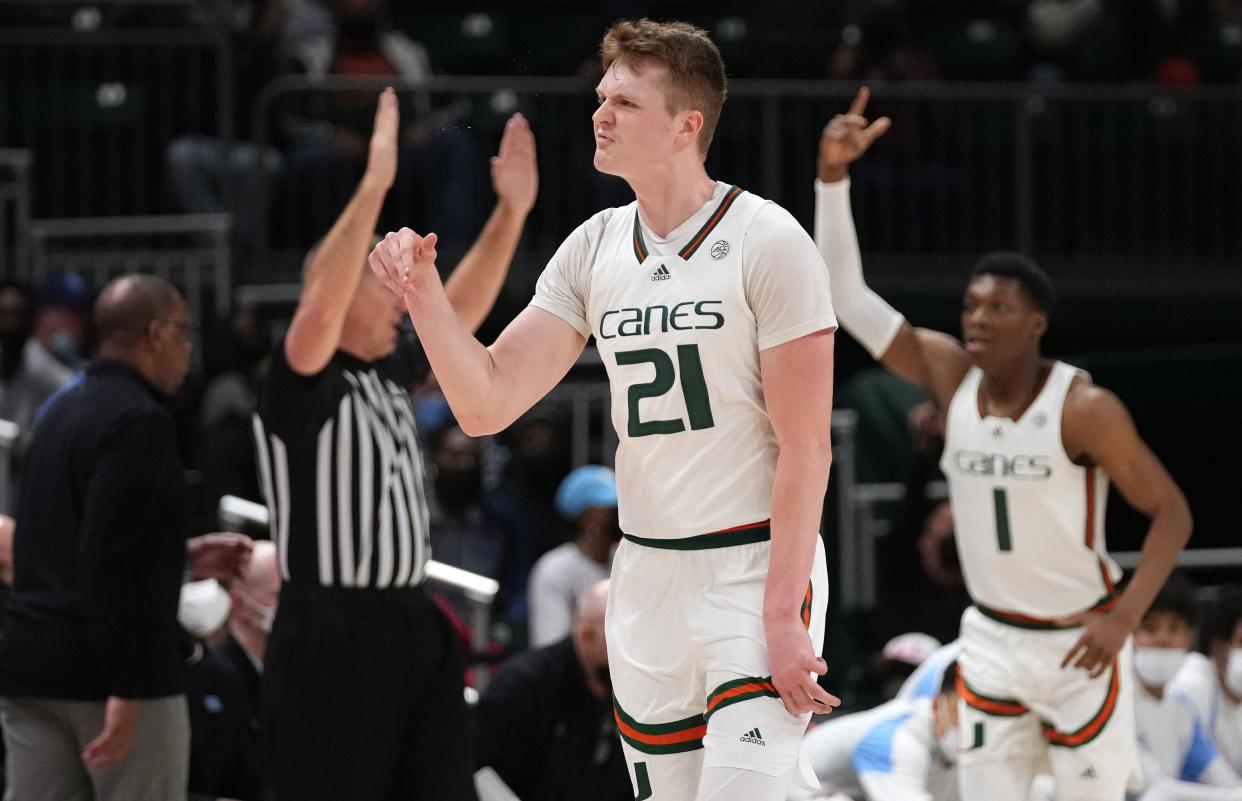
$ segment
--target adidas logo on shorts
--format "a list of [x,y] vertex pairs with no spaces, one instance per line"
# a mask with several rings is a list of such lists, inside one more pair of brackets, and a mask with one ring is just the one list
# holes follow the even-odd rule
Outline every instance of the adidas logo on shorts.
[[663,263],[654,272],[651,277],[651,281],[663,281],[671,279],[671,273]]
[[766,746],[766,742],[762,738],[762,736],[758,728],[754,728],[739,738],[741,742],[755,744],[761,746]]

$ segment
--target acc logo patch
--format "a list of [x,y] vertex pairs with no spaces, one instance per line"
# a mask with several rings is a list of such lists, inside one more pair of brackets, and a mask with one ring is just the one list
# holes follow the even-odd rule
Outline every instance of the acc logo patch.
[[730,251],[730,246],[728,242],[724,240],[718,240],[711,246],[710,253],[711,257],[716,260],[719,260],[725,257]]

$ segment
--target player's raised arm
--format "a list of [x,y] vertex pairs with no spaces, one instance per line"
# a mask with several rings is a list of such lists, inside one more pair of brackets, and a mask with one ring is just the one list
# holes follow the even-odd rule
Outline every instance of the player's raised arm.
[[347,311],[365,269],[364,262],[384,200],[396,174],[399,115],[396,93],[388,87],[379,97],[365,172],[353,196],[322,242],[315,250],[305,274],[302,292],[285,341],[285,356],[292,369],[301,375],[312,375],[321,371],[338,349]]
[[445,282],[445,290],[450,302],[465,326],[471,331],[477,330],[493,307],[515,253],[525,222],[537,196],[538,180],[534,136],[526,119],[521,114],[515,114],[507,122],[500,142],[498,154],[491,159],[492,184],[498,200],[479,237]]
[[869,352],[893,372],[926,390],[943,409],[969,366],[969,357],[953,337],[926,329],[912,327],[900,313],[866,285],[862,271],[861,257],[850,205],[848,167],[868,150],[873,142],[887,131],[892,123],[886,116],[869,123],[864,114],[870,91],[862,87],[847,114],[834,116],[821,136],[817,171],[816,196],[815,239],[831,276],[834,305],[841,323]]
[[536,307],[528,307],[510,324],[490,348],[479,343],[455,312],[435,266],[435,233],[424,237],[405,227],[400,232],[390,233],[373,250],[368,260],[374,272],[387,286],[403,295],[421,343],[441,389],[463,431],[474,437],[497,432],[507,427],[562,379],[585,347],[586,335],[555,315]]
[[1126,407],[1112,392],[1087,384],[1074,386],[1067,397],[1062,426],[1066,452],[1076,460],[1086,460],[1100,467],[1110,478],[1129,505],[1151,518],[1137,570],[1115,606],[1107,613],[1087,612],[1068,622],[1084,625],[1084,633],[1066,657],[1062,666],[1082,667],[1096,676],[1106,670],[1127,638],[1136,628],[1173,569],[1178,555],[1190,538],[1193,523],[1187,500],[1166,469],[1140,436]]

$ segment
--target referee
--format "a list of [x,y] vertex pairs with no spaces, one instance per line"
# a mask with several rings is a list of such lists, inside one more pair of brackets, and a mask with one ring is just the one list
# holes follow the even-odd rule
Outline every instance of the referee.
[[[264,710],[271,777],[276,801],[473,800],[473,762],[463,697],[464,661],[455,631],[422,589],[430,549],[422,463],[409,392],[430,370],[418,344],[398,334],[405,306],[365,268],[382,202],[396,174],[398,119],[396,96],[390,88],[380,95],[365,173],[352,199],[309,261],[299,304],[285,339],[276,346],[255,419],[256,451],[283,583],[264,670]],[[525,120],[516,114],[507,124],[491,171],[498,202],[480,237],[448,280],[446,289],[461,320],[473,330],[481,324],[496,299],[538,189],[533,137]]]

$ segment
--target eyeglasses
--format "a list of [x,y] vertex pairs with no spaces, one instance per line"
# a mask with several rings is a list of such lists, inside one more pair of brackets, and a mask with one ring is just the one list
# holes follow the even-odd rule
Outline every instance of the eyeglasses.
[[189,334],[192,330],[193,327],[191,322],[169,318],[160,318],[159,321],[165,323],[175,326],[179,331],[185,334]]

